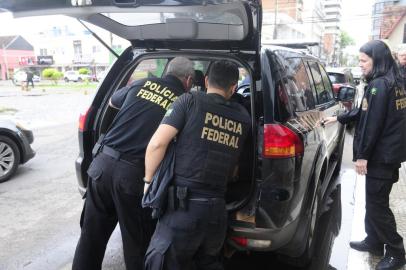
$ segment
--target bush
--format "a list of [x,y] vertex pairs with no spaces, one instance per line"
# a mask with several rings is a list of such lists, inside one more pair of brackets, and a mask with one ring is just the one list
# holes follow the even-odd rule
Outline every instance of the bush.
[[80,68],[79,70],[79,74],[84,75],[90,74],[90,70],[86,68]]
[[42,75],[43,77],[54,81],[55,84],[57,84],[57,81],[63,77],[63,73],[58,71],[58,70],[50,68],[49,68],[42,70]]

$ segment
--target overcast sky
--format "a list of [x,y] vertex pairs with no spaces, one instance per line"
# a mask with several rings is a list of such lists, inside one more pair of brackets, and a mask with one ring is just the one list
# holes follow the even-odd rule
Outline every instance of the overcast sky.
[[342,0],[342,30],[348,32],[351,37],[355,40],[356,44],[352,49],[353,51],[357,52],[360,47],[366,42],[367,42],[371,33],[372,23],[371,16],[372,10],[373,0]]
[[[371,32],[371,13],[373,0],[342,0],[342,29],[349,33],[350,36],[356,41],[356,45],[351,48],[352,52],[356,53],[362,44],[368,41],[368,38]],[[19,34],[28,37],[33,34],[32,29],[44,29],[44,24],[48,28],[52,26],[52,22],[57,22],[59,26],[61,22],[68,23],[73,28],[83,29],[81,25],[75,20],[63,16],[41,17],[42,16],[27,18],[13,19],[11,14],[7,13],[0,13],[0,36],[9,35],[14,35]]]

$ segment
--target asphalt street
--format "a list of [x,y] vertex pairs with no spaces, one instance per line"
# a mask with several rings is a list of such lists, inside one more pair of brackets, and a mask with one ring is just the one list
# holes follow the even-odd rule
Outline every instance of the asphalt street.
[[[37,153],[35,158],[20,167],[17,173],[10,181],[0,184],[0,269],[12,270],[17,269],[70,269],[74,251],[80,233],[79,218],[83,203],[77,188],[74,161],[78,153],[77,132],[77,121],[79,114],[90,104],[93,94],[81,91],[69,92],[43,92],[39,90],[23,94],[17,89],[0,90],[0,107],[9,108],[6,117],[18,119],[33,129],[35,138],[33,146]],[[337,220],[333,217],[339,212],[338,208],[332,207],[331,211],[324,219],[323,233],[316,254],[319,261],[314,263],[311,269],[325,269],[317,265],[321,263],[339,269],[345,269],[348,253],[348,242],[350,238],[354,200],[353,195],[355,176],[350,159],[351,137],[347,136],[342,172],[338,180],[341,184],[341,196],[337,195],[342,202],[343,208],[341,231],[336,239],[332,232]],[[228,269],[265,269],[297,269],[278,262],[278,256],[266,254],[236,254],[228,264]],[[109,243],[102,269],[124,269],[120,231],[116,229]]]

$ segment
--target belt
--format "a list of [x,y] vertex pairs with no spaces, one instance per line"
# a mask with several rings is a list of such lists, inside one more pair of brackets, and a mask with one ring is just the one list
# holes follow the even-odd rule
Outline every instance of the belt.
[[124,161],[133,165],[144,165],[144,159],[140,158],[137,158],[133,156],[128,154],[122,153],[112,148],[105,145],[104,144],[101,148],[100,152],[109,156],[119,161]]

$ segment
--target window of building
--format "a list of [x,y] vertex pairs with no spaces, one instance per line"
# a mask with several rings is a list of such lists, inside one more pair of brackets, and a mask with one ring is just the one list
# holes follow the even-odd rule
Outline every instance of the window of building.
[[82,53],[82,49],[81,42],[80,40],[74,40],[73,43],[74,51],[74,55],[77,56],[81,57]]
[[42,48],[41,50],[40,48],[40,56],[47,56],[48,54],[47,53],[47,49],[46,48]]

